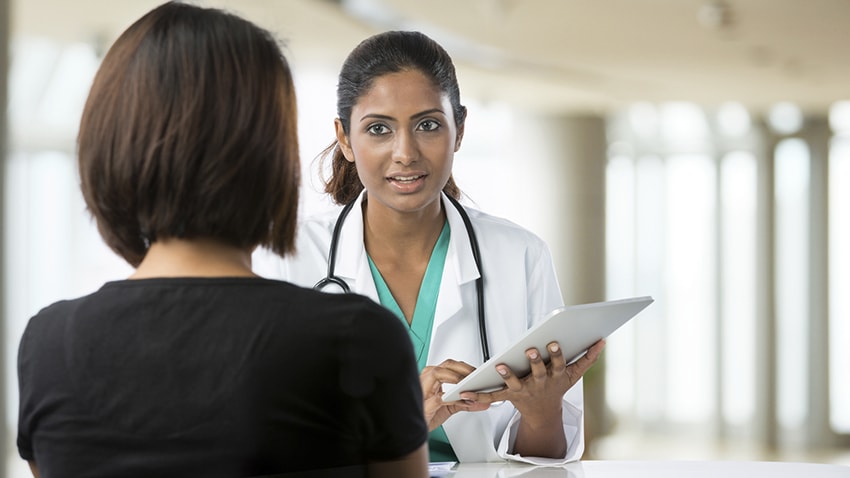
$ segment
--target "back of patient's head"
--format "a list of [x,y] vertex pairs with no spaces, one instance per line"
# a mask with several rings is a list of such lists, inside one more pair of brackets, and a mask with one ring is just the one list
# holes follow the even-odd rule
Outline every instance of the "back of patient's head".
[[245,20],[222,11],[169,2],[153,10],[129,27],[109,49],[95,78],[82,117],[78,140],[79,169],[83,196],[106,243],[133,266],[140,264],[150,243],[171,238],[209,238],[247,249],[262,245],[281,255],[293,250],[300,171],[296,133],[296,103],[290,69],[273,35]]

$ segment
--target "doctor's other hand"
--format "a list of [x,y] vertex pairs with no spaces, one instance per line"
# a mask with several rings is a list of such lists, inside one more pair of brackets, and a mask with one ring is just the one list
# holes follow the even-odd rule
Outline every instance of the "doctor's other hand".
[[489,403],[480,403],[461,400],[450,402],[443,402],[442,397],[443,393],[442,388],[443,383],[456,384],[476,368],[464,362],[447,359],[438,365],[424,367],[420,375],[420,380],[422,388],[424,401],[424,416],[431,432],[440,426],[453,414],[462,411],[482,411],[489,408]]
[[562,398],[567,391],[578,382],[597,360],[606,344],[603,338],[588,349],[586,354],[568,366],[557,341],[547,345],[550,357],[549,364],[545,363],[536,348],[527,349],[526,354],[530,363],[531,371],[525,377],[517,377],[506,364],[497,364],[496,369],[505,381],[506,388],[496,391],[487,393],[465,392],[460,395],[463,400],[487,404],[509,400],[526,419],[539,414],[552,419],[555,413],[560,414]]

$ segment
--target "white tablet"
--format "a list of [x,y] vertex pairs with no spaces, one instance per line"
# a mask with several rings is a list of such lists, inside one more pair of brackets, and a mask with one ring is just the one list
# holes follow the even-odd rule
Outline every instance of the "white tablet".
[[460,393],[464,391],[492,391],[504,387],[504,381],[496,371],[495,366],[502,363],[508,365],[515,374],[521,377],[530,372],[530,365],[524,351],[535,346],[541,354],[544,360],[548,362],[549,356],[546,346],[553,341],[557,341],[569,363],[578,359],[597,341],[609,335],[653,302],[650,296],[632,298],[562,307],[554,310],[541,322],[530,329],[511,346],[491,358],[455,385],[445,384],[444,389],[443,401],[454,401],[460,399]]

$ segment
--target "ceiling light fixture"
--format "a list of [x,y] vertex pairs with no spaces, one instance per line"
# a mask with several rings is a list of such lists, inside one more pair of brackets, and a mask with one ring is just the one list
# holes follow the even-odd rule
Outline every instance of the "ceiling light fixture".
[[697,12],[697,19],[699,24],[705,28],[712,30],[726,30],[732,27],[733,23],[733,16],[731,8],[724,0],[710,0],[703,3],[699,8]]

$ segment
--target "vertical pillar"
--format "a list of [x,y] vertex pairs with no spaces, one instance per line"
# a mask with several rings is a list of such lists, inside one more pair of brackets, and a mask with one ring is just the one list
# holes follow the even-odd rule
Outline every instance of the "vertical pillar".
[[756,341],[756,360],[757,380],[755,394],[754,436],[757,442],[769,452],[775,451],[778,447],[777,404],[777,352],[776,348],[777,336],[775,301],[775,179],[774,156],[778,139],[763,121],[757,124],[762,140],[761,150],[756,152],[758,165],[757,204],[757,269],[756,330],[758,331]]
[[799,136],[808,144],[810,152],[810,215],[809,288],[810,292],[808,330],[809,340],[808,347],[810,357],[807,366],[809,415],[806,423],[807,431],[805,439],[809,447],[823,447],[832,444],[834,435],[831,431],[829,421],[829,342],[828,325],[829,321],[828,216],[829,183],[828,179],[829,147],[831,133],[827,117],[807,117]]
[[603,300],[605,296],[605,215],[607,148],[604,118],[599,116],[557,116],[532,113],[518,116],[516,122],[517,150],[513,153],[516,163],[517,202],[525,201],[523,223],[546,240],[551,248],[565,303],[569,305]]
[[[574,304],[600,301],[606,299],[605,260],[605,218],[607,147],[605,118],[593,115],[559,116],[532,115],[519,121],[517,135],[524,139],[516,156],[524,168],[531,169],[536,190],[519,192],[525,196],[534,195],[536,203],[530,206],[536,211],[544,211],[538,230],[551,247],[565,303]],[[585,458],[589,457],[594,436],[602,435],[609,429],[605,402],[604,355],[584,377],[586,444]]]
[[605,299],[605,217],[607,146],[604,118],[596,116],[568,116],[548,119],[553,129],[549,141],[552,152],[547,172],[553,176],[557,185],[554,191],[552,214],[558,244],[554,245],[559,251],[556,264],[561,282],[565,303],[572,304],[601,301]]
[[[606,184],[607,146],[604,118],[595,116],[571,116],[558,118],[552,122],[559,130],[552,138],[558,153],[553,159],[553,173],[560,183],[558,203],[563,206],[555,211],[559,226],[557,237],[562,238],[559,246],[561,254],[556,265],[561,279],[565,303],[572,304],[600,301],[606,299],[606,230]],[[605,353],[598,362],[586,375],[584,379],[587,457],[592,458],[594,438],[610,431],[610,418],[607,412],[605,382]]]
[[715,295],[715,311],[713,315],[715,339],[713,346],[714,359],[713,361],[714,373],[712,378],[715,384],[712,399],[713,407],[711,424],[714,436],[718,443],[724,442],[729,436],[729,430],[724,417],[726,410],[724,395],[728,385],[724,379],[724,335],[726,328],[723,317],[725,293],[723,285],[726,272],[724,257],[726,253],[723,237],[724,232],[723,209],[723,164],[724,158],[727,153],[726,148],[718,147],[713,154],[715,174],[714,192],[717,206],[714,211],[713,224],[716,253],[715,261],[717,270],[714,281]]
[[7,285],[5,258],[5,181],[8,158],[7,113],[7,82],[9,67],[9,32],[11,25],[9,14],[9,5],[12,0],[0,0],[0,411],[2,418],[3,427],[0,431],[0,452],[2,457],[0,469],[0,477],[6,476],[6,463],[7,440],[10,430],[15,429],[7,423],[6,385],[7,381],[6,366],[6,327],[7,321],[5,305],[7,303],[4,297]]

